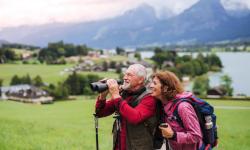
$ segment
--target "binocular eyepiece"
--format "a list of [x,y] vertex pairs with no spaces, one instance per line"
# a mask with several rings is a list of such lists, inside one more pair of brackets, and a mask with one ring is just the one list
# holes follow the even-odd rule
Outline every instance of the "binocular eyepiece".
[[[92,91],[98,91],[96,92],[100,93],[108,89],[108,84],[107,86],[106,81],[101,81],[103,82],[98,81],[100,82],[96,82],[90,83],[90,87]],[[120,80],[116,80],[119,85],[123,83],[124,82]]]

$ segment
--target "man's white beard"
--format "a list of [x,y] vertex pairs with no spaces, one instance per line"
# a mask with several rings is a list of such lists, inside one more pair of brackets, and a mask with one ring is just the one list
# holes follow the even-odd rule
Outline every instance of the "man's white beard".
[[127,90],[130,89],[131,85],[130,83],[125,83],[125,81],[121,87],[123,90]]

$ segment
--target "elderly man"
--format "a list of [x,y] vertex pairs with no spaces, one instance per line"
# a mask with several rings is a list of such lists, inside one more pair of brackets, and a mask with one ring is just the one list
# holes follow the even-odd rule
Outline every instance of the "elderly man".
[[[108,90],[100,94],[97,99],[96,106],[96,113],[98,117],[103,117],[108,116],[114,113],[119,114],[115,122],[113,127],[114,145],[113,149],[118,150],[153,150],[153,139],[152,137],[153,131],[156,126],[156,118],[155,114],[156,108],[156,101],[147,91],[145,85],[147,75],[145,67],[139,64],[134,64],[129,67],[125,73],[123,78],[124,82],[121,86],[121,92],[116,80],[112,79],[107,80]],[[108,100],[105,99],[109,92],[112,98]]]

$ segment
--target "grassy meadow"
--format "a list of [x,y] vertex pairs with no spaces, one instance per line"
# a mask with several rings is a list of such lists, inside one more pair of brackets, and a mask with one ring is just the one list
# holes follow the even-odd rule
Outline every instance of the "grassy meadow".
[[[62,71],[66,68],[70,68],[74,66],[74,64],[60,65],[55,65],[35,64],[1,64],[0,67],[0,79],[3,79],[3,85],[9,85],[10,82],[12,77],[16,74],[17,75],[20,77],[29,74],[33,79],[36,75],[40,75],[42,77],[43,81],[47,83],[51,83],[55,84],[60,81],[62,81],[66,79],[69,73],[66,73]],[[110,72],[94,72],[94,73],[95,74],[100,76],[101,77],[118,78],[118,74]],[[89,74],[93,73],[93,72],[81,72],[81,74]]]
[[[79,96],[77,100],[67,101],[58,101],[53,104],[43,105],[28,104],[10,101],[0,101],[0,150],[65,150],[95,150],[95,133],[93,113],[95,101],[93,97]],[[249,126],[250,122],[249,118],[250,112],[250,102],[240,101],[212,100],[208,101],[215,106],[232,106],[247,107],[247,109],[226,109],[219,107],[215,109],[218,118],[218,122],[220,143],[218,150],[236,150],[234,149],[246,150],[250,149],[250,128]],[[0,79],[3,79],[3,86],[9,85],[9,84],[14,74],[21,76],[28,74],[33,78],[37,75],[41,76],[44,82],[49,83],[55,83],[65,80],[69,73],[63,73],[62,71],[66,68],[71,68],[74,64],[60,65],[28,64],[0,64]],[[112,150],[112,134],[111,134],[113,119],[112,117],[99,119],[99,140],[100,150]],[[102,77],[117,78],[119,77],[116,73],[106,72],[81,72],[81,74],[88,74],[93,73]]]
[[[56,149],[61,150],[63,149],[68,150],[91,150],[95,149],[95,134],[93,114],[94,102],[85,97],[79,97],[78,100],[72,101],[57,102],[51,105],[37,105],[27,104],[9,101],[0,101],[0,150],[25,150],[29,149],[36,150],[52,150]],[[112,144],[111,129],[112,118],[106,118],[99,121],[100,127],[100,145],[101,149],[110,149]]]
[[[41,105],[27,104],[9,101],[0,101],[0,150],[26,150],[28,149],[37,150],[45,149],[48,150],[59,150],[63,149],[68,150],[91,150],[95,149],[95,135],[94,120],[92,115],[94,110],[94,98],[80,96],[77,100],[71,101],[62,101],[47,105]],[[219,136],[220,143],[217,149],[220,150],[233,150],[237,149],[244,150],[248,150],[250,146],[250,126],[249,128],[250,121],[249,119],[250,109],[225,109],[219,108],[215,110],[218,118]],[[111,131],[113,119],[112,117],[108,117],[99,119],[99,142],[101,150],[112,150],[112,138]],[[234,101],[210,100],[209,102],[215,106],[239,106],[250,107],[250,102]]]

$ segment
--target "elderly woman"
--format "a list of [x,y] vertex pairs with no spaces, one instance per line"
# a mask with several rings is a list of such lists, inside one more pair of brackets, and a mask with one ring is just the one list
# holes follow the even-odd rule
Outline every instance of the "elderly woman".
[[180,103],[177,110],[183,124],[179,124],[174,115],[173,111],[171,111],[172,107],[177,99],[183,98],[187,98],[193,95],[191,94],[193,93],[185,92],[181,83],[175,74],[169,71],[165,71],[163,72],[159,72],[155,73],[152,77],[152,81],[150,85],[151,95],[162,102],[164,109],[164,114],[163,118],[165,123],[166,123],[167,127],[159,127],[162,133],[163,137],[167,139],[170,147],[174,150],[194,150],[202,148],[202,134],[198,119],[194,109],[190,103],[184,102]]

